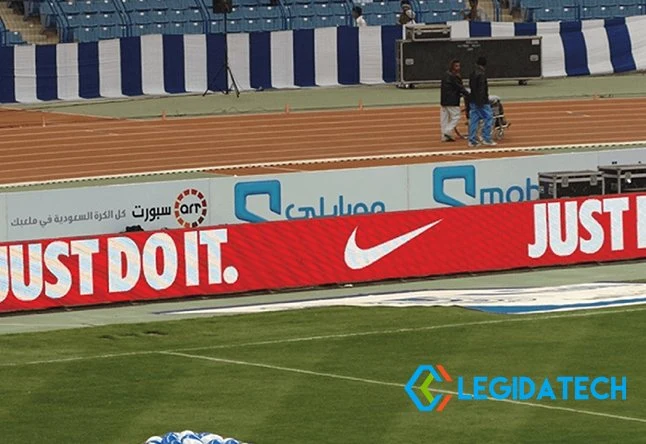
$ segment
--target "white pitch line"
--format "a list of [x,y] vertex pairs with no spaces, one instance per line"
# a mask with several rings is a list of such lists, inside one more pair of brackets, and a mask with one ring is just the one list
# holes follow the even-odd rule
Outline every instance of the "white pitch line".
[[0,364],[0,367],[11,367],[28,366],[46,364],[50,364],[71,362],[93,360],[107,359],[112,358],[121,357],[136,356],[152,354],[158,354],[160,351],[139,351],[135,352],[130,352],[109,354],[97,355],[82,357],[75,357],[61,358],[45,360],[31,361],[20,363],[4,363]]
[[556,145],[498,148],[433,151],[426,151],[407,153],[398,153],[378,155],[354,156],[343,157],[289,160],[212,166],[131,173],[91,176],[50,180],[18,182],[7,184],[0,184],[0,188],[10,188],[57,184],[114,179],[123,179],[140,177],[179,174],[185,174],[236,169],[270,168],[275,167],[286,167],[304,165],[366,161],[373,161],[395,159],[407,159],[425,157],[450,156],[462,156],[478,154],[546,151],[570,149],[580,149],[597,148],[595,149],[646,146],[646,140],[642,141],[635,141],[608,143],[595,143]]
[[[219,363],[261,368],[279,371],[295,373],[363,383],[385,386],[392,386],[400,388],[405,388],[404,384],[340,375],[332,373],[320,372],[253,362],[205,356],[171,352],[160,352],[159,354],[178,357],[209,361]],[[536,403],[506,399],[495,399],[487,396],[487,400],[502,402],[531,407],[542,408],[552,410],[565,411],[575,413],[636,422],[646,423],[646,419],[598,412]],[[458,392],[433,388],[431,391],[458,396]],[[463,393],[468,396],[473,394]]]
[[554,319],[588,317],[615,314],[646,311],[646,307],[628,309],[584,312],[543,316],[506,318],[491,320],[436,325],[419,327],[344,333],[314,336],[290,338],[234,344],[225,344],[210,346],[164,350],[150,350],[119,353],[72,357],[46,360],[4,363],[0,363],[0,368],[71,362],[78,361],[93,360],[153,354],[158,353],[174,353],[192,351],[239,348],[245,347],[294,343],[320,340],[339,339],[366,336],[396,334],[401,333],[445,329],[517,322],[529,322]]

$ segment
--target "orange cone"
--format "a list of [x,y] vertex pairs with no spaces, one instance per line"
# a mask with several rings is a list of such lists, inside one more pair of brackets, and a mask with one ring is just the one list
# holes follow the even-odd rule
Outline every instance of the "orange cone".
[[359,110],[362,111],[363,111],[364,107],[362,99],[359,99]]
[[290,110],[290,106],[289,104],[285,104],[285,113],[288,114],[290,113],[291,109]]

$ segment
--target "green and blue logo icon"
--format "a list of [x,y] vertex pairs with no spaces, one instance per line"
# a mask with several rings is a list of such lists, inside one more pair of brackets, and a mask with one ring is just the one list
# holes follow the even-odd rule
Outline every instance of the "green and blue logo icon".
[[[441,364],[434,365],[420,365],[409,380],[405,387],[406,392],[419,410],[423,412],[437,411],[441,412],[451,399],[452,395],[448,394],[437,394],[434,396],[430,391],[429,387],[432,382],[452,382],[451,377]],[[420,380],[423,375],[427,375],[420,386],[420,390],[428,404],[421,399],[414,390],[415,384]]]

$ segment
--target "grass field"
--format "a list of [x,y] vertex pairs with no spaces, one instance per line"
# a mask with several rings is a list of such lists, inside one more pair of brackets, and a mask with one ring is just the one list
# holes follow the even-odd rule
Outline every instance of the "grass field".
[[[503,443],[590,442],[642,443],[646,432],[646,360],[642,354],[646,347],[646,308],[635,308],[511,317],[451,308],[337,308],[271,313],[0,336],[0,421],[2,433],[14,442],[96,443],[135,444],[152,435],[184,430],[208,431],[256,443],[361,443],[492,442]],[[418,365],[442,363],[452,376],[517,375],[554,378],[559,375],[624,375],[628,377],[627,401],[577,401],[537,402],[527,405],[491,401],[471,402],[452,400],[443,412],[419,413],[402,388]],[[456,384],[442,383],[443,390],[456,390]]]

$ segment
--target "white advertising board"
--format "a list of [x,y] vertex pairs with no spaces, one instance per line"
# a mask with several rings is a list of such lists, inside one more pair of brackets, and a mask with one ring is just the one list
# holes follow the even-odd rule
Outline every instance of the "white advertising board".
[[413,165],[409,167],[409,209],[415,209],[525,201],[539,198],[538,173],[585,170],[596,170],[600,165],[646,163],[646,148],[636,149],[541,155],[495,159]]
[[210,213],[212,209],[209,200],[209,179],[161,182],[129,185],[99,186],[65,189],[6,193],[3,197],[6,201],[6,240],[21,240],[103,234],[123,232],[127,226],[139,225],[145,230],[198,226],[211,224]]
[[222,224],[308,218],[404,210],[408,209],[407,194],[407,166],[329,171],[272,175],[220,178],[214,179],[214,199],[218,201],[213,211],[213,221],[217,224]]
[[124,231],[127,226],[139,225],[145,230],[308,218],[443,207],[518,201],[539,198],[537,175],[542,172],[569,171],[596,169],[601,165],[646,163],[646,148],[543,155],[495,159],[385,167],[238,177],[217,177],[209,179],[23,192],[0,194],[0,208],[6,208],[4,216],[0,218],[0,237],[4,240],[21,240],[117,233]]

